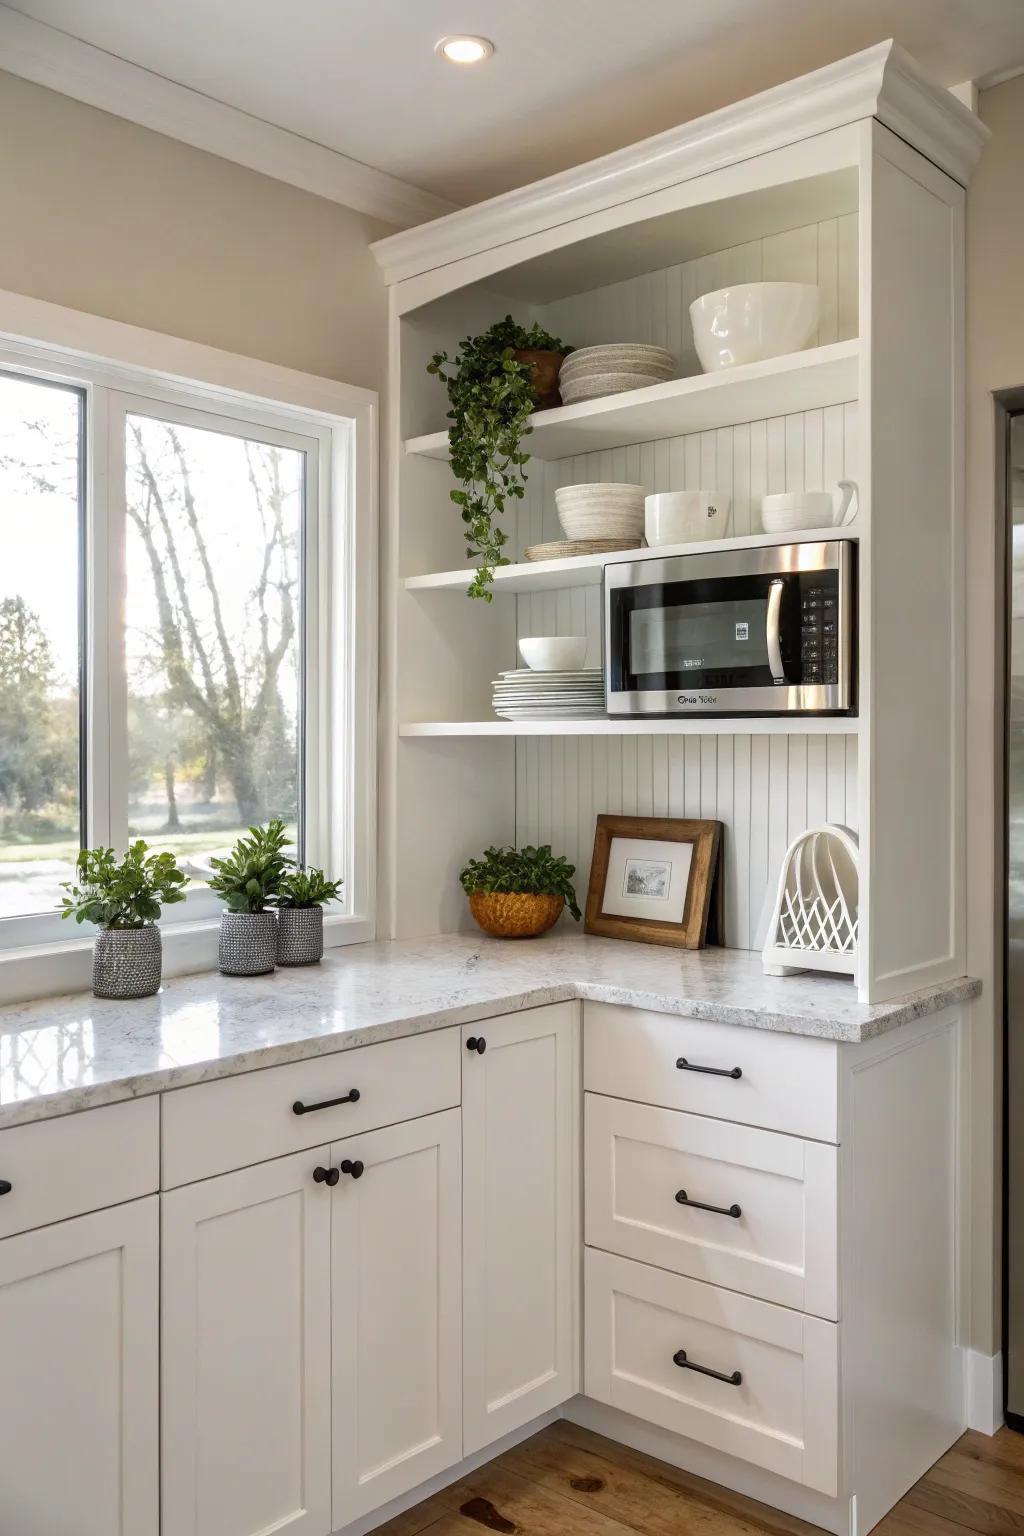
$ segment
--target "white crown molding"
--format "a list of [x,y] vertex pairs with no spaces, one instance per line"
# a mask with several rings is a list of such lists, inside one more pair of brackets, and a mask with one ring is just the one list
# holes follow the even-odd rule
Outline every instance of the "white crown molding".
[[962,184],[966,186],[989,133],[978,119],[947,91],[931,82],[900,46],[889,40],[840,61],[628,147],[411,230],[375,242],[372,248],[389,285],[456,261],[680,183],[735,163],[874,116]]
[[352,209],[404,228],[451,213],[457,205],[337,152],[165,78],[0,4],[0,68],[157,132]]

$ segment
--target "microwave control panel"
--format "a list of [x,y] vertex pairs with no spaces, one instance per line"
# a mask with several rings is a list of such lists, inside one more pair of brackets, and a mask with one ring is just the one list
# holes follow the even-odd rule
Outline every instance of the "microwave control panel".
[[801,678],[805,685],[838,683],[838,647],[839,641],[838,582],[835,572],[820,572],[801,581]]

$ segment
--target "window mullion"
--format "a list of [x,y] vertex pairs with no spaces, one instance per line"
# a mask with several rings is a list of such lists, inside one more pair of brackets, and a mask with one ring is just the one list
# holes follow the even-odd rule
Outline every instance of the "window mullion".
[[90,387],[87,409],[87,485],[85,590],[86,703],[86,839],[88,846],[108,845],[111,840],[109,773],[110,754],[109,593],[109,474],[108,451],[109,391],[99,386]]
[[119,851],[128,845],[128,749],[125,641],[126,563],[126,522],[125,419],[131,398],[114,391],[107,391],[107,599],[104,637],[108,685],[107,735],[108,750],[106,777],[109,812],[109,841]]

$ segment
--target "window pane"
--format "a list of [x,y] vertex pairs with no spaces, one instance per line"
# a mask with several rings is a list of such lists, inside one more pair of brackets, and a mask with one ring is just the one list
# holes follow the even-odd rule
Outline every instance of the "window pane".
[[0,373],[0,528],[3,554],[0,564],[0,918],[46,912],[59,905],[59,883],[71,875],[81,836],[80,771],[80,714],[81,622],[79,608],[83,398],[79,391]]
[[297,840],[302,776],[300,747],[302,596],[299,578],[305,460],[303,452],[138,414],[126,419],[127,584],[126,649],[128,695],[129,831],[158,846],[170,846],[201,870],[210,851],[228,846],[242,828],[281,815]]

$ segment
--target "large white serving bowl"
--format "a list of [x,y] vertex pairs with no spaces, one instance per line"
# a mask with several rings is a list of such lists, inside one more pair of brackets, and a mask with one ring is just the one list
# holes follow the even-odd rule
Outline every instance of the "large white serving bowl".
[[523,638],[518,641],[518,648],[522,659],[531,670],[541,672],[576,671],[583,668],[587,649],[587,637],[541,637]]
[[714,492],[691,491],[653,494],[645,499],[645,533],[647,544],[652,547],[728,537],[732,497]]
[[817,329],[820,310],[820,290],[817,285],[792,282],[761,282],[739,284],[703,295],[689,306],[695,346],[704,372],[714,372],[742,364],[756,362],[802,350]]

